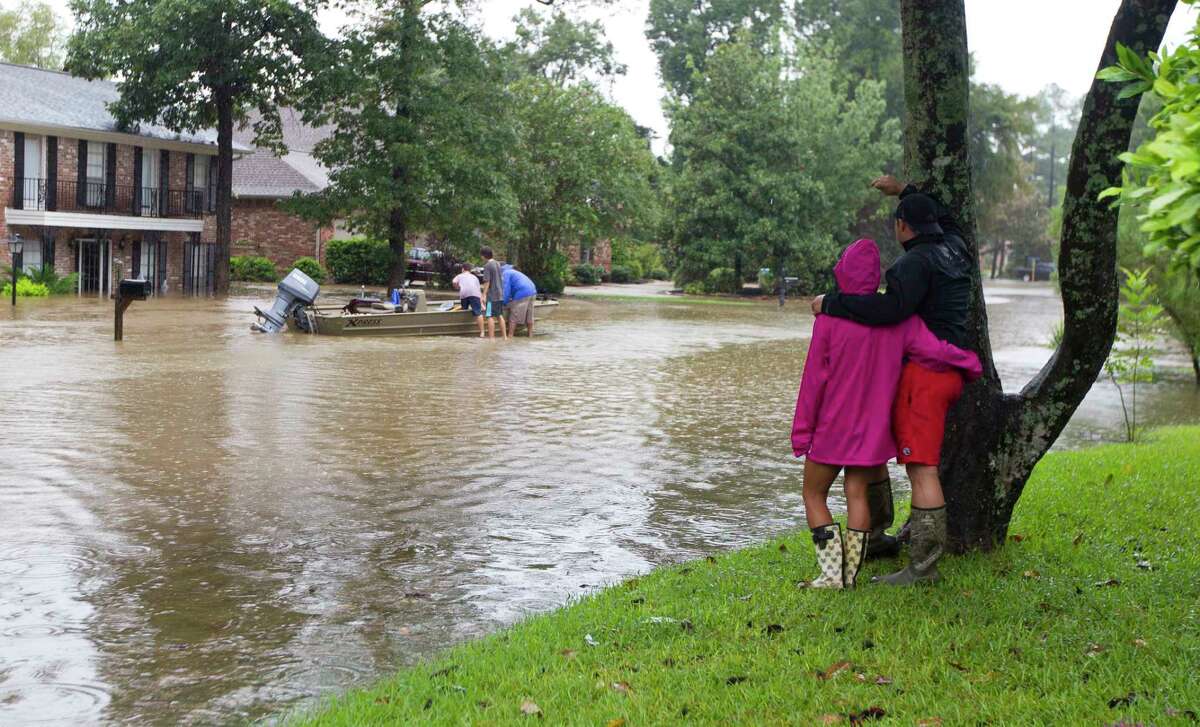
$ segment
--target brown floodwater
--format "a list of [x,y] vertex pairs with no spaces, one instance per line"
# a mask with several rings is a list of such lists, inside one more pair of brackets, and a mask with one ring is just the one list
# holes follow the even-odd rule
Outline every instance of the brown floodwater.
[[[26,301],[0,312],[0,614],[0,723],[209,723],[261,718],[378,677],[435,649],[481,634],[653,566],[753,542],[801,523],[799,468],[790,455],[788,431],[811,318],[798,303],[781,312],[769,301],[739,307],[569,298],[533,339],[496,344],[467,338],[347,339],[250,333],[250,305],[270,302],[266,296],[135,303],[126,318],[124,343],[111,341],[111,304],[73,299]],[[1043,345],[1062,310],[1047,288],[1014,285],[990,290],[996,359],[1010,389],[1020,387],[1050,354]],[[1116,437],[1121,419],[1112,387],[1099,383],[1059,446]],[[1152,424],[1200,419],[1200,400],[1186,375],[1149,387],[1142,409]]]

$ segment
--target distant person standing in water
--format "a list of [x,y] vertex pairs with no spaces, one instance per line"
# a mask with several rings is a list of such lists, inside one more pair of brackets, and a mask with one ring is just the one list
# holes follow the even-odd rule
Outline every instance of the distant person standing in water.
[[486,262],[483,269],[483,282],[482,291],[488,330],[488,337],[494,339],[496,318],[499,320],[502,337],[507,340],[508,335],[503,312],[503,291],[502,270],[499,262],[494,259],[492,249],[488,247],[483,247],[480,252]]
[[533,337],[534,327],[534,304],[537,293],[536,286],[530,278],[517,270],[511,265],[504,265],[502,269],[503,291],[503,301],[506,307],[509,326],[508,336],[515,337],[517,325],[525,325],[529,337]]

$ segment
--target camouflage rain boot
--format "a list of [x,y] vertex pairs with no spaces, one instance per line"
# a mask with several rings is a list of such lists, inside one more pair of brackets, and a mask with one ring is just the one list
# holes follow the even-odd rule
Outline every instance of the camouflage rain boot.
[[848,528],[844,546],[843,588],[851,590],[855,587],[858,575],[874,535],[869,531],[865,531]]
[[821,573],[816,579],[800,584],[804,587],[830,589],[842,589],[845,556],[840,527],[836,522],[831,524],[817,527],[812,529],[812,537],[815,547],[818,565]]
[[872,581],[888,585],[912,585],[916,583],[935,583],[941,578],[936,565],[945,550],[946,536],[946,513],[945,506],[933,509],[912,508],[911,522],[912,538],[910,549],[910,563],[902,570],[887,576],[872,579]]
[[867,495],[871,527],[869,543],[866,553],[866,559],[897,557],[901,548],[900,540],[886,532],[894,523],[894,508],[890,477],[868,484]]

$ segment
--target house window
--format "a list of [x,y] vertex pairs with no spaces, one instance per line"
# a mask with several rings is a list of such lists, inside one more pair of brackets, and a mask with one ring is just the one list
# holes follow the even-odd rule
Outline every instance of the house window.
[[43,265],[42,247],[40,243],[34,242],[26,242],[21,256],[21,267],[24,272],[28,273],[32,273],[40,271]]
[[158,260],[157,256],[159,247],[156,240],[149,236],[141,245],[141,249],[139,265],[137,276],[139,279],[156,282],[158,266]]
[[148,149],[143,152],[142,159],[142,176],[141,183],[142,215],[153,216],[158,215],[159,175],[159,154],[153,153]]
[[86,204],[91,207],[102,207],[105,197],[106,144],[100,142],[88,141],[87,146],[86,173]]
[[192,187],[196,195],[197,203],[197,211],[205,209],[207,205],[205,201],[209,187],[209,182],[211,158],[206,156],[196,156],[193,168],[193,172]]
[[39,210],[44,209],[45,195],[46,161],[44,137],[26,134],[24,140],[24,157],[23,204],[25,209]]

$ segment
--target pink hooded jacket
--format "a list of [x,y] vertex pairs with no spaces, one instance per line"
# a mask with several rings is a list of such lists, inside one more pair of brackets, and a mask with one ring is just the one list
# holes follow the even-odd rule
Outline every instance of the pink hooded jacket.
[[[797,457],[808,456],[820,463],[847,466],[870,466],[882,464],[898,454],[891,427],[891,412],[905,358],[940,372],[957,366],[972,382],[983,374],[977,355],[937,339],[917,315],[893,326],[873,327],[822,314],[816,318],[798,396],[792,431],[793,452]],[[862,239],[847,248],[833,271],[840,291],[851,294],[875,293],[880,284],[880,255],[874,240]]]

